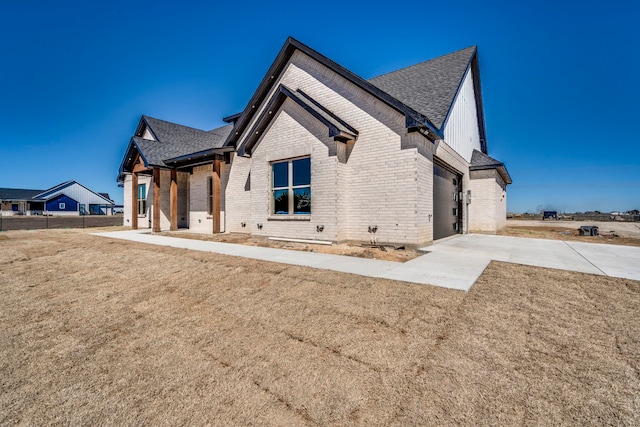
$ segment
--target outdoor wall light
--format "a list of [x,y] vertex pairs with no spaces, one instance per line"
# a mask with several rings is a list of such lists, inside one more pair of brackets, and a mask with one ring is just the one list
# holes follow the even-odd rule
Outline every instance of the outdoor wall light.
[[373,225],[375,226],[369,226],[368,228],[368,232],[371,233],[376,233],[378,228],[377,225]]
[[319,233],[323,232],[324,228],[324,225],[317,225],[316,227],[316,231]]
[[246,227],[246,222],[241,222],[241,227],[244,228]]
[[262,229],[263,225],[262,223],[257,223],[257,227],[260,231]]

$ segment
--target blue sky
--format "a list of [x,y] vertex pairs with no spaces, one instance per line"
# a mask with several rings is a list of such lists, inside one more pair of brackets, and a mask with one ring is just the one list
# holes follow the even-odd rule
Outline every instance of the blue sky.
[[80,1],[0,0],[0,187],[44,189],[72,178],[95,190],[108,193],[121,204],[123,193],[117,186],[116,175],[127,144],[142,114],[206,130],[222,125],[221,118],[242,110],[289,34],[366,79],[472,45],[478,45],[489,154],[505,163],[515,183],[508,188],[508,210],[522,212],[551,208],[562,211],[640,209],[640,147],[637,128],[640,121],[640,8],[630,1],[536,1],[378,2],[336,1],[308,2],[114,1],[102,2]]

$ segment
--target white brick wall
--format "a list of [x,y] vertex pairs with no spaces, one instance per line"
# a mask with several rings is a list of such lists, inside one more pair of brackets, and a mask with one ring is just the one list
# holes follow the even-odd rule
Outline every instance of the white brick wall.
[[191,231],[195,232],[212,234],[212,220],[207,211],[207,178],[212,175],[212,165],[205,165],[203,166],[195,167],[190,177],[189,206],[189,227]]
[[[252,180],[249,176],[251,164],[251,159],[233,155],[231,160],[231,164],[227,166],[227,182],[225,182],[225,195],[226,201],[225,205],[226,219],[226,228],[229,232],[248,233],[251,231],[251,217],[250,213],[251,197],[250,185]],[[241,227],[244,222],[245,228]]]
[[[248,225],[252,234],[264,236],[273,236],[293,238],[327,240],[337,240],[337,193],[339,185],[336,171],[337,157],[328,155],[327,144],[335,144],[328,136],[327,129],[295,103],[287,99],[252,155],[251,162],[251,180],[250,221]],[[271,162],[293,158],[302,156],[311,156],[311,216],[300,216],[301,220],[284,219],[271,215]],[[325,226],[322,234],[315,231],[318,225]],[[257,228],[257,224],[262,224],[262,229]]]
[[506,186],[495,169],[479,171],[473,171],[470,186],[472,193],[472,202],[470,206],[470,231],[474,232],[489,233],[495,233],[506,226]]
[[[424,223],[418,223],[418,158],[421,157],[421,185],[426,188],[432,180],[432,171],[429,164],[415,148],[401,149],[402,136],[407,139],[403,116],[349,82],[297,51],[283,73],[281,82],[293,90],[299,88],[358,130],[359,134],[347,163],[339,163],[337,156],[329,156],[329,147],[336,143],[329,138],[327,128],[293,102],[287,101],[255,148],[251,159],[235,158],[227,190],[229,202],[229,230],[250,232],[258,235],[330,240],[352,240],[367,241],[372,237],[368,232],[368,226],[378,226],[376,237],[379,242],[422,243],[431,239],[431,231],[427,218]],[[310,154],[312,161],[312,214],[309,221],[280,221],[269,218],[270,206],[270,162],[299,156]],[[421,192],[422,211],[428,211],[432,196],[431,192]],[[251,175],[251,193],[245,192],[244,186],[250,169]],[[316,233],[316,225],[324,225],[324,232]],[[419,135],[413,134],[409,138],[425,139]],[[247,223],[245,230],[240,227],[241,221]],[[262,230],[257,229],[257,223],[263,224]]]

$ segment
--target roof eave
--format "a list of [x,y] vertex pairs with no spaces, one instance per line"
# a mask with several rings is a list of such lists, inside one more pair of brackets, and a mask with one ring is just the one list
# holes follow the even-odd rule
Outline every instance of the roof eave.
[[504,165],[498,169],[499,172],[502,178],[505,182],[507,184],[512,184],[512,180],[506,168]]
[[241,117],[242,113],[243,112],[239,112],[239,113],[234,114],[223,118],[222,120],[227,123],[233,123],[235,122]]
[[266,106],[245,138],[237,147],[239,155],[244,156],[250,156],[254,148],[259,142],[264,132],[276,115],[276,113],[282,106],[287,98],[294,102],[321,123],[328,128],[328,136],[341,141],[355,140],[358,135],[358,131],[343,120],[324,107],[315,100],[300,90],[294,92],[283,84],[279,84],[276,90],[266,104]]
[[135,158],[134,149],[139,155],[142,160],[145,167],[148,168],[150,165],[139,146],[135,141],[135,137],[131,137],[130,141],[120,166],[118,175],[117,182],[123,182],[125,172],[131,172],[124,169],[132,169],[130,162]]
[[234,147],[220,147],[201,151],[164,160],[165,165],[174,168],[196,166],[200,164],[207,163],[212,160],[218,155],[234,151]]
[[512,180],[508,172],[504,163],[495,163],[495,164],[475,166],[470,166],[469,169],[470,171],[491,170],[496,170],[499,174],[506,184],[512,184]]

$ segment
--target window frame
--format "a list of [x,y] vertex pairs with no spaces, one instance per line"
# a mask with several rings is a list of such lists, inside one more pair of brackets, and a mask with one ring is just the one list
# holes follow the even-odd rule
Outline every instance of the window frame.
[[[138,204],[137,209],[138,216],[142,216],[142,217],[146,216],[146,203],[147,199],[146,195],[147,195],[146,187],[146,183],[141,183],[143,184],[138,184],[138,195],[137,199]],[[145,197],[140,197],[143,196]]]
[[213,215],[213,177],[208,175],[207,180],[207,215],[210,217],[214,216]]
[[58,209],[61,210],[65,210],[66,208],[66,203],[64,202],[59,202]]
[[[270,175],[270,192],[269,215],[269,219],[292,219],[301,220],[310,219],[312,212],[309,205],[309,212],[296,212],[294,204],[295,200],[295,190],[308,189],[309,197],[311,197],[312,178],[311,177],[311,155],[306,155],[292,158],[273,161],[269,163]],[[304,184],[293,185],[294,176],[293,173],[293,165],[295,161],[309,159],[309,182]],[[274,165],[283,163],[287,163],[287,185],[275,187]],[[287,191],[288,203],[288,213],[276,213],[275,208],[275,195],[276,191]]]

